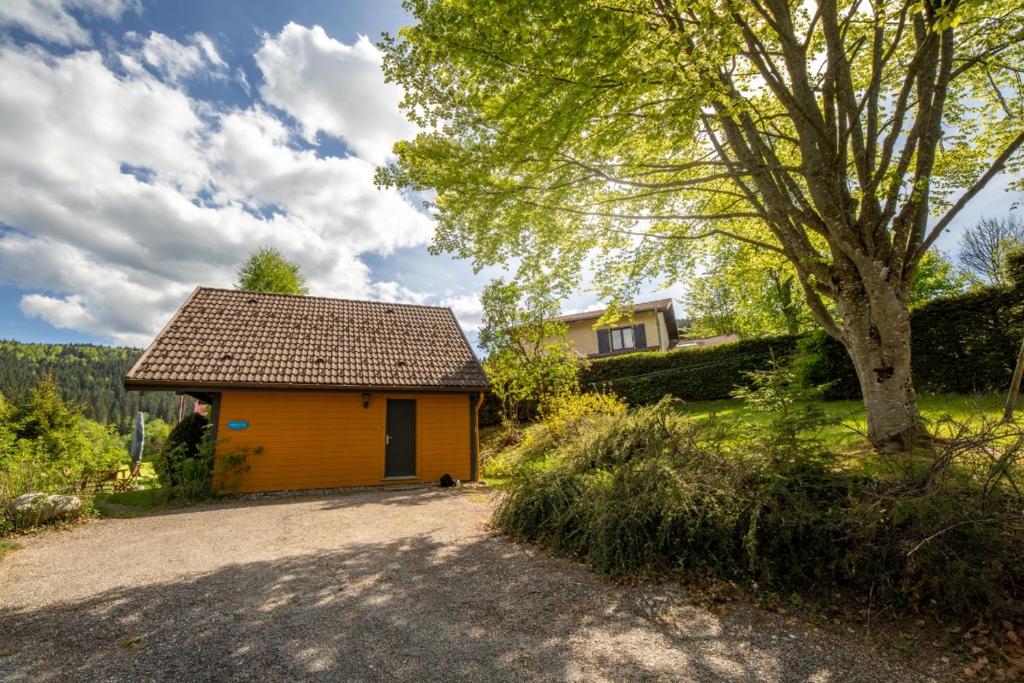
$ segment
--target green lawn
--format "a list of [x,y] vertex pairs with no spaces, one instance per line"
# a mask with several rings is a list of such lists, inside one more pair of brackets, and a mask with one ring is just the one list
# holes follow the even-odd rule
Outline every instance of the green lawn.
[[135,489],[120,493],[107,493],[99,494],[95,501],[97,508],[102,515],[117,517],[131,516],[147,512],[167,506],[167,502],[161,499],[159,484],[155,471],[151,462],[145,461],[141,465],[139,474],[134,483]]
[[[1001,416],[1006,396],[994,394],[978,395],[919,395],[919,406],[925,420],[934,421],[947,416],[957,420],[963,420],[975,415],[982,414],[994,418]],[[863,437],[855,430],[866,431],[864,406],[861,401],[833,401],[822,403],[827,415],[837,421],[837,424],[826,427],[822,435],[828,443],[845,449],[863,446]],[[754,425],[765,423],[770,419],[770,415],[747,407],[737,400],[718,400],[712,401],[683,403],[680,412],[700,418],[717,417]]]

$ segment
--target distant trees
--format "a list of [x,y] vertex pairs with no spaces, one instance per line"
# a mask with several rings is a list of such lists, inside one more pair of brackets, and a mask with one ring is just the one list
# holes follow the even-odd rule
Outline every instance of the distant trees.
[[308,288],[297,264],[286,259],[278,250],[271,247],[261,246],[251,253],[238,272],[237,289],[248,291],[293,294],[304,295],[308,294]]
[[579,362],[565,338],[566,325],[556,320],[559,310],[557,301],[540,288],[525,289],[519,285],[496,279],[484,289],[481,299],[483,310],[483,325],[479,333],[479,345],[486,355],[483,365],[492,383],[492,388],[501,405],[502,419],[507,423],[517,423],[550,397],[576,388]]
[[52,373],[65,401],[82,407],[86,417],[99,422],[116,425],[121,432],[127,433],[136,412],[140,410],[146,413],[147,419],[156,417],[168,421],[175,420],[178,398],[172,392],[127,392],[122,385],[123,377],[142,353],[142,349],[127,347],[110,347],[87,344],[38,344],[9,341],[0,341],[0,392],[13,402],[17,403],[30,394],[46,375]]
[[984,218],[964,233],[959,243],[960,253],[959,258],[961,270],[977,284],[988,285],[1007,285],[1011,283],[1004,267],[1007,255],[1015,248],[1024,246],[1024,223],[1015,214],[999,218]]

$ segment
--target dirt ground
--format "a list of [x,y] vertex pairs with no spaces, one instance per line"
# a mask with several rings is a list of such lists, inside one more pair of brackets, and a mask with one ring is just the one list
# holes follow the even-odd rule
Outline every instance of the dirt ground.
[[0,560],[0,680],[437,680],[908,681],[932,679],[836,635],[740,603],[713,612],[689,603],[680,588],[668,585],[618,586],[600,578],[583,567],[492,535],[485,526],[495,498],[484,489],[357,491],[321,497],[270,498],[196,507],[138,518],[100,520],[20,539],[23,547]]

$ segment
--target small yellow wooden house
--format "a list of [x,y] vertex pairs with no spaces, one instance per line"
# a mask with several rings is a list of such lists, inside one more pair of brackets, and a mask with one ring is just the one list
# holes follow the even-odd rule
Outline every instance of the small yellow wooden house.
[[240,476],[239,491],[252,492],[438,481],[445,473],[458,480],[477,480],[478,410],[489,381],[452,312],[449,308],[238,291],[200,287],[192,293],[127,374],[124,384],[130,390],[170,390],[192,396],[211,405],[210,418],[219,456],[247,449],[246,470]]

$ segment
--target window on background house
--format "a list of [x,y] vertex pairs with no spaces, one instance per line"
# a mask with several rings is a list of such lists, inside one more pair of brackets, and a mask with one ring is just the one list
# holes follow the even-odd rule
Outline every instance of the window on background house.
[[634,332],[633,327],[624,327],[611,330],[611,345],[613,351],[627,349],[635,348],[634,337]]
[[598,353],[601,354],[624,350],[639,349],[647,348],[645,327],[642,323],[631,326],[612,329],[597,329]]

